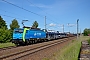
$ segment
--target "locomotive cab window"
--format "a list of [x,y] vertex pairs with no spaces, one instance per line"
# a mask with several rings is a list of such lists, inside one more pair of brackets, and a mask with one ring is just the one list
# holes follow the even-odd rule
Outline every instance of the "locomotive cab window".
[[15,32],[13,33],[23,33],[23,29],[17,29],[13,31]]

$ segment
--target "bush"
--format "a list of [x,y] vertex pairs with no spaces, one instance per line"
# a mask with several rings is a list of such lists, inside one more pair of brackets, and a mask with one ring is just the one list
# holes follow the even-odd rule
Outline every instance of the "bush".
[[11,36],[11,31],[10,30],[6,30],[3,28],[4,29],[0,29],[0,43],[3,43],[10,42],[11,38],[12,34]]

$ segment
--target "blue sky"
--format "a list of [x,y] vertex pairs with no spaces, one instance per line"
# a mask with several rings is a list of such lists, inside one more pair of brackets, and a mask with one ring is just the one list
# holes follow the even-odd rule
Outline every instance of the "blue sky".
[[[36,21],[39,23],[39,28],[43,29],[45,24],[43,23],[45,23],[44,19],[45,19],[44,17],[46,16],[46,19],[47,29],[53,30],[57,30],[62,32],[63,28],[62,30],[62,25],[64,25],[64,31],[67,32],[69,31],[73,33],[76,33],[77,29],[76,31],[76,22],[78,18],[79,20],[79,31],[80,33],[80,29],[82,33],[85,28],[90,28],[90,0],[6,0],[2,1],[4,0],[0,0],[0,14],[2,17],[6,22],[8,26],[9,29],[9,24],[10,26],[12,20],[16,18],[18,21],[21,28],[22,28],[22,23],[21,25],[22,20],[29,20],[29,21],[24,23],[26,27],[27,26],[31,26],[35,20]],[[22,9],[12,5],[5,2],[4,1],[6,1],[18,6],[24,8],[25,10]],[[69,22],[69,26],[67,25]],[[28,10],[29,11],[25,11],[27,10]]]

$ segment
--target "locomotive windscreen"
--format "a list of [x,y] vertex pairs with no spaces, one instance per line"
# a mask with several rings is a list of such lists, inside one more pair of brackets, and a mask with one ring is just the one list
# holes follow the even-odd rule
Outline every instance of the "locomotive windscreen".
[[16,29],[15,28],[14,33],[23,33],[23,29]]

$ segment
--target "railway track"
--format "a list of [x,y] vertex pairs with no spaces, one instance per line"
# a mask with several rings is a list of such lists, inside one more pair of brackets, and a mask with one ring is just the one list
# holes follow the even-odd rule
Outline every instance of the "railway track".
[[34,48],[30,48],[23,51],[13,53],[6,55],[0,56],[0,60],[13,60],[18,59],[23,57],[34,53],[42,50],[50,47],[64,42],[69,40],[67,39],[62,39],[60,40],[56,41],[58,42],[54,42],[42,45]]
[[12,46],[8,47],[0,48],[0,51],[10,49],[16,48],[16,46]]

